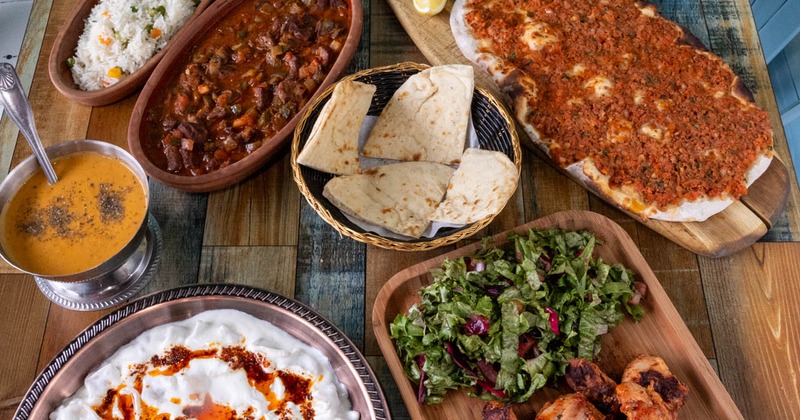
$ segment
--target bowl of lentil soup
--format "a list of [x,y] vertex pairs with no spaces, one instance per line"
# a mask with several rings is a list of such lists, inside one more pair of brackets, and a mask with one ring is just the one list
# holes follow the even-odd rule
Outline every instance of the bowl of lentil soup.
[[178,37],[143,89],[134,108],[128,128],[129,149],[150,177],[170,187],[191,192],[211,191],[232,185],[254,173],[286,146],[292,132],[311,100],[339,77],[351,59],[359,42],[362,26],[361,2],[352,0],[305,0],[301,2],[284,2],[276,0],[233,0],[213,4]]
[[152,225],[156,222],[148,216],[149,191],[146,174],[131,155],[115,145],[95,140],[76,140],[57,144],[46,149],[59,180],[51,186],[32,155],[13,169],[0,185],[0,256],[16,269],[34,276],[39,286],[48,298],[61,305],[73,309],[102,309],[120,303],[140,290],[147,281],[156,246]]

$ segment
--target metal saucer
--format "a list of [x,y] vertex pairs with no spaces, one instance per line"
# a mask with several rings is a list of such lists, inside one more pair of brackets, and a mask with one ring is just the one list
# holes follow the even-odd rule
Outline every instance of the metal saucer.
[[141,291],[153,277],[159,261],[162,245],[162,234],[159,226],[155,218],[148,214],[146,232],[141,242],[135,251],[115,270],[84,281],[74,282],[62,282],[34,276],[37,285],[44,295],[52,302],[67,309],[81,311],[97,311],[120,305]]

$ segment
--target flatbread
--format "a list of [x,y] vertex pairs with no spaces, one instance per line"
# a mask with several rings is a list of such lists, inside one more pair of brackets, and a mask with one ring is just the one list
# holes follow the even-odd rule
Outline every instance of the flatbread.
[[454,171],[452,167],[430,162],[403,162],[394,164],[380,166],[369,169],[360,174],[335,177],[324,186],[323,195],[343,212],[366,223],[376,225],[396,233],[418,239],[430,223],[429,217],[444,196],[449,181]]
[[366,157],[392,159],[406,161],[427,161],[445,164],[457,164],[465,147],[471,105],[474,88],[473,67],[465,65],[445,65],[432,67],[410,77],[393,95],[376,122],[365,143],[362,153]]
[[346,175],[360,173],[358,150],[359,132],[370,106],[372,98],[376,90],[376,86],[351,80],[343,80],[336,85],[329,100],[324,106],[316,120],[305,146],[298,156],[298,163],[325,172],[341,175]]
[[500,212],[515,191],[519,177],[515,164],[502,152],[472,148],[468,148],[463,154],[460,165],[451,178],[445,198],[436,209],[431,217],[432,221],[454,224],[469,224]]
[[660,15],[654,5],[641,1],[611,2],[573,2],[561,0],[540,8],[531,3],[512,3],[502,0],[456,0],[451,13],[451,26],[456,42],[466,57],[487,71],[512,101],[515,116],[531,140],[578,181],[604,199],[645,219],[650,218],[671,221],[702,221],[718,213],[747,192],[747,187],[766,171],[773,156],[771,126],[765,112],[754,104],[752,95],[724,61],[704,48],[694,35]]

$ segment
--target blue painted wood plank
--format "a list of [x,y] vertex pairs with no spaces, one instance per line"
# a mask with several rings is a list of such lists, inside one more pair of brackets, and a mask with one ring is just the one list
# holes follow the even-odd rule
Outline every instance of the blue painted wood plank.
[[155,277],[148,285],[140,295],[178,286],[197,283],[202,249],[203,234],[207,208],[208,193],[188,193],[179,191],[150,180],[149,185],[151,198],[149,206],[149,214],[156,219],[162,232],[163,246]]
[[[797,103],[799,99],[791,71],[787,61],[785,52],[781,52],[768,66],[768,70],[773,87],[777,104],[780,112],[784,112],[793,105]],[[796,79],[800,82],[800,76]]]
[[761,39],[763,51],[767,62],[771,62],[778,54],[800,31],[800,0],[786,0],[779,10],[764,25],[759,31]]
[[785,4],[787,0],[759,0],[756,2],[752,2],[751,5],[752,11],[757,28],[762,28],[767,21],[775,15],[779,8]]
[[784,125],[792,123],[799,119],[800,119],[800,103],[796,103],[780,115],[782,119]]
[[[796,164],[800,164],[800,119],[797,119],[788,124],[784,124],[787,140],[792,159]],[[796,175],[798,179],[798,183],[800,183],[800,172],[797,172]]]
[[317,213],[303,200],[300,221],[300,232],[298,244],[295,292],[295,298],[312,307],[338,327],[363,351],[365,322],[366,245],[340,234],[317,215]]
[[791,77],[793,81],[795,93],[799,99],[800,97],[800,35],[798,35],[789,43],[783,51],[785,56]]

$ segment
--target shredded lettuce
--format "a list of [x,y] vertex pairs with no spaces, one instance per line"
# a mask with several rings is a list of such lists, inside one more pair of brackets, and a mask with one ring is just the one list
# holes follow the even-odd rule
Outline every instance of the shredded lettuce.
[[467,257],[445,261],[440,268],[432,270],[434,282],[420,291],[422,302],[403,314],[399,314],[390,326],[390,335],[394,341],[408,377],[417,384],[421,381],[420,402],[439,403],[450,389],[468,388],[470,395],[513,402],[524,402],[537,390],[564,374],[568,358],[581,357],[591,360],[600,350],[600,336],[622,321],[626,313],[637,321],[644,315],[643,307],[628,302],[634,297],[634,273],[620,264],[608,264],[593,255],[598,241],[589,231],[573,232],[553,228],[529,231],[527,235],[513,235],[508,238],[514,249],[504,250],[485,244],[479,251]]

